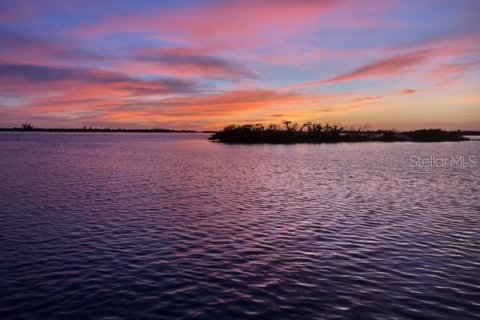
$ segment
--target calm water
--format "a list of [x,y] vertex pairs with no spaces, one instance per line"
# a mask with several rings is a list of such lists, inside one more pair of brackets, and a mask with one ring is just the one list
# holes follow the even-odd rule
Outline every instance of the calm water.
[[[206,134],[118,134],[0,133],[0,319],[169,319],[192,318],[224,319],[235,318],[302,319],[480,319],[480,142],[436,143],[376,143],[321,145],[225,145],[206,141]],[[411,157],[476,157],[477,165],[455,163],[415,167]]]

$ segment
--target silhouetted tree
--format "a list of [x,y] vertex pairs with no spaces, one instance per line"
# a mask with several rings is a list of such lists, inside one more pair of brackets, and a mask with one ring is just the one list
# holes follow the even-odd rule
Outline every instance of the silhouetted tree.
[[307,127],[311,126],[311,122],[307,122],[306,124],[305,122],[299,130],[299,132],[302,132],[304,128],[309,128]]

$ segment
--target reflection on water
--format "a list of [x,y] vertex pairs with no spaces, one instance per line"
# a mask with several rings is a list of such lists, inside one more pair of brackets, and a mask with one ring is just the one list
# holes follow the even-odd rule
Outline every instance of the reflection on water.
[[376,143],[321,145],[226,145],[205,141],[207,136],[199,134],[105,134],[0,133],[0,318],[88,319],[208,318],[213,319],[243,318],[398,319],[471,319],[480,317],[480,239],[479,232],[480,192],[480,164],[474,167],[415,168],[409,165],[409,155],[442,157],[473,155],[480,159],[480,142],[438,143]]

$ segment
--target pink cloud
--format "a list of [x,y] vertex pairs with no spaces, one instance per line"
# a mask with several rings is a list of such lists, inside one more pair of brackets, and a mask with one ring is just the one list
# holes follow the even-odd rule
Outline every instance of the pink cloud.
[[347,73],[324,81],[326,83],[333,83],[353,80],[372,76],[397,74],[400,72],[411,68],[417,66],[425,61],[430,57],[431,53],[427,51],[417,51],[419,52],[410,53],[389,58],[364,66]]
[[[310,32],[320,30],[327,27],[346,28],[376,28],[385,27],[389,25],[398,27],[400,22],[383,21],[378,19],[378,14],[392,9],[394,1],[383,1],[381,5],[376,1],[361,2],[356,1],[310,0],[289,1],[285,0],[266,0],[253,3],[242,1],[225,1],[214,5],[171,10],[165,10],[142,15],[115,16],[104,20],[95,25],[83,25],[76,30],[79,34],[88,36],[121,33],[144,33],[159,40],[191,45],[218,50],[242,49],[262,46],[264,47],[273,42],[282,43],[285,37],[303,37]],[[326,13],[333,13],[333,19],[326,16]]]
[[480,61],[475,61],[466,63],[447,64],[443,64],[437,67],[430,71],[426,77],[437,83],[437,85],[441,86],[450,84],[459,80],[462,78],[466,71],[472,68],[480,66]]
[[399,75],[400,73],[418,66],[427,60],[431,56],[431,52],[424,50],[395,56],[360,67],[352,71],[328,79],[301,83],[288,87],[290,89],[307,87],[330,84],[374,77],[381,76],[386,76]]

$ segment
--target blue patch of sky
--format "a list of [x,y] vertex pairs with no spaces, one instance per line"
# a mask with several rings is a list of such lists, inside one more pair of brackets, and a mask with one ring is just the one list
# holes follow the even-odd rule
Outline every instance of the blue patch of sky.
[[[352,50],[380,48],[418,42],[456,34],[480,34],[480,20],[477,13],[469,12],[472,6],[462,6],[453,1],[437,1],[429,1],[407,2],[390,13],[388,17],[383,17],[386,26],[375,28],[336,28],[326,27],[314,34],[311,40],[312,45],[319,48],[335,50]],[[479,26],[477,30],[471,29],[474,25]],[[468,0],[460,0],[460,2],[468,2]],[[393,23],[391,27],[387,25]]]

